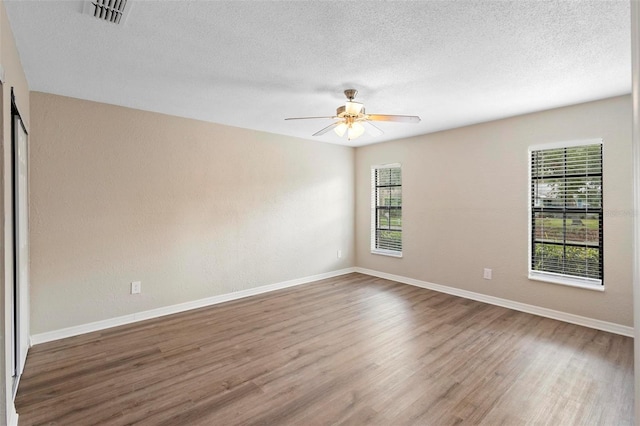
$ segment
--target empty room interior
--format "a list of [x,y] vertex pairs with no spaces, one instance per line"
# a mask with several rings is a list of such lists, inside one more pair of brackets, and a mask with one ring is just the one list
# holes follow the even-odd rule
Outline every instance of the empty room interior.
[[432,425],[469,424],[638,425],[638,345],[640,298],[637,211],[640,200],[640,144],[638,140],[638,4],[634,1],[462,1],[354,2],[266,1],[0,0],[0,77],[2,96],[2,274],[0,424],[117,425]]

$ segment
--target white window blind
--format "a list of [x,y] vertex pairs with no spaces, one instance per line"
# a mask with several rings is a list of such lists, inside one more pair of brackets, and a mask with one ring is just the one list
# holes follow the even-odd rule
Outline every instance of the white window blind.
[[572,143],[562,146],[554,145],[548,148],[534,146],[530,151],[531,170],[530,261],[530,274],[560,278],[579,279],[588,284],[599,285],[603,284],[603,208],[602,185],[602,140],[587,141],[582,144]]
[[371,221],[371,253],[401,257],[402,253],[402,177],[400,164],[372,166],[371,175],[372,212]]

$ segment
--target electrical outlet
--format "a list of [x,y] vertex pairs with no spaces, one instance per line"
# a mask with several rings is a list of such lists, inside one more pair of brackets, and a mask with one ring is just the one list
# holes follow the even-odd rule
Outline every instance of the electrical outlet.
[[134,281],[136,282],[131,282],[131,294],[140,294],[141,292],[141,281]]
[[337,250],[337,258],[341,258],[342,256],[342,252],[339,248],[339,250]]
[[492,278],[492,269],[486,268],[484,268],[483,277],[484,279],[491,280]]

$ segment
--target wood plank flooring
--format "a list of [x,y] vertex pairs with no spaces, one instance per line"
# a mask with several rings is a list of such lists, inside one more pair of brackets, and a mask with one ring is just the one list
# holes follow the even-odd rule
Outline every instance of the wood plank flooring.
[[268,294],[35,346],[30,351],[16,400],[20,426],[44,424],[63,425],[432,425],[473,424],[625,425],[633,423],[633,339],[367,276],[351,274]]

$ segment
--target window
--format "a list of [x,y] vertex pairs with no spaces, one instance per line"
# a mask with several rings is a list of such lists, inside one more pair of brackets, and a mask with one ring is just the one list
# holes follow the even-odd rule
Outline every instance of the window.
[[387,165],[373,166],[371,171],[372,191],[371,244],[371,253],[380,254],[398,257],[402,257],[402,184],[400,163]]
[[603,290],[603,225],[602,180],[602,140],[591,140],[530,147],[531,174],[530,185],[531,196],[530,205],[530,265],[529,278],[551,282]]

